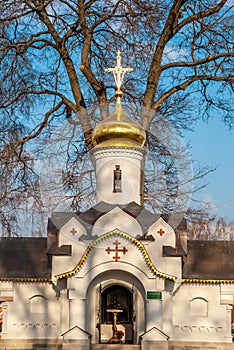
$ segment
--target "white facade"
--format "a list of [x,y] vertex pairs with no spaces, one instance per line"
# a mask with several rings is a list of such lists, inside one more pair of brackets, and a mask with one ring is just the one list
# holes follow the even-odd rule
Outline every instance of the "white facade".
[[[141,189],[142,165],[144,151],[143,149],[125,148],[112,148],[94,148],[93,153],[93,157],[95,165],[96,183],[96,199],[97,203],[102,201],[114,204],[125,204],[133,201],[141,205],[142,199]],[[116,165],[120,165],[121,175],[121,192],[113,192],[114,182],[114,172]]]
[[[131,313],[129,322],[119,324],[118,329],[124,332],[123,341],[136,344],[141,342],[166,340],[181,341],[197,341],[231,343],[231,306],[233,302],[234,284],[201,282],[197,283],[186,283],[182,278],[182,268],[181,257],[163,256],[163,246],[169,246],[176,249],[176,234],[173,228],[161,217],[150,227],[144,240],[136,238],[141,234],[137,220],[131,217],[131,221],[127,225],[125,233],[121,220],[118,228],[115,216],[108,212],[101,217],[103,225],[108,221],[108,227],[101,232],[97,221],[94,231],[97,237],[93,240],[82,241],[78,239],[85,233],[85,228],[77,219],[72,218],[61,227],[58,234],[58,246],[71,245],[71,255],[63,256],[53,256],[51,282],[29,281],[0,281],[1,300],[6,299],[2,304],[3,310],[3,319],[2,340],[19,339],[23,340],[34,339],[56,339],[65,343],[71,340],[81,342],[81,350],[85,349],[88,343],[108,342],[112,334],[112,323],[103,322],[103,304],[102,294],[111,287],[115,286],[126,292],[131,299]],[[122,210],[117,207],[111,211],[119,215]],[[157,295],[157,299],[151,299],[152,293]],[[122,212],[127,223],[127,214]]]

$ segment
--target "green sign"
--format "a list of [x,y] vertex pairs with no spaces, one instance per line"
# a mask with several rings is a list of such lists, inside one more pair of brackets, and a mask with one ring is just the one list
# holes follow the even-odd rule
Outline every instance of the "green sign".
[[156,291],[147,291],[147,299],[154,299],[161,300],[162,298],[162,292]]

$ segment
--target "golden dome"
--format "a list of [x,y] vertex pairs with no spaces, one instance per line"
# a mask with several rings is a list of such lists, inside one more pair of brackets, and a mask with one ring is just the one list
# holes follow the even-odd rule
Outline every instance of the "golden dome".
[[115,108],[113,112],[110,116],[103,121],[98,124],[93,130],[92,139],[94,146],[99,147],[123,147],[138,148],[142,148],[145,142],[146,138],[146,134],[144,129],[137,123],[127,116],[127,115],[122,108],[121,103],[117,103]]

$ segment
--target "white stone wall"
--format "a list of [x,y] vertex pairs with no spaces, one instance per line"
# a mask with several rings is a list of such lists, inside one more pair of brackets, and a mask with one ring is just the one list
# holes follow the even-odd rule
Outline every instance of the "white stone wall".
[[230,326],[231,322],[228,310],[227,305],[220,305],[220,285],[198,284],[182,284],[179,290],[173,298],[173,325],[174,331],[173,340],[205,341],[222,342],[231,342],[231,337]]
[[[141,204],[140,188],[141,184],[141,177],[142,165],[143,151],[136,149],[112,148],[104,149],[94,148],[93,153],[93,158],[95,162],[96,184],[96,197],[97,203],[103,201],[114,204],[125,204],[134,201],[139,204]],[[116,165],[119,165],[122,172],[122,192],[113,193],[113,172]]]
[[50,284],[41,283],[14,282],[13,287],[13,301],[5,301],[3,304],[4,313],[3,318],[3,326],[2,339],[37,339],[46,338],[51,339],[59,337],[60,325],[60,308],[59,301],[57,300],[55,292]]

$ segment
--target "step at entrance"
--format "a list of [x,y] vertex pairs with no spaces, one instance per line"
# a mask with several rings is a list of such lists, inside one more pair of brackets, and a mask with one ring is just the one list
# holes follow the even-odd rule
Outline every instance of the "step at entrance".
[[140,345],[124,344],[92,344],[91,346],[91,350],[140,350]]

